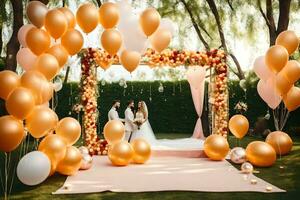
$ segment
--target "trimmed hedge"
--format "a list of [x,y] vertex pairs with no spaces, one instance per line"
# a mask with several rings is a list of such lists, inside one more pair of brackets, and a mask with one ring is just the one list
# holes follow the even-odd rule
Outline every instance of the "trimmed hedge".
[[[171,82],[163,82],[164,92],[159,93],[158,89],[160,82],[156,81],[157,82],[127,82],[128,87],[125,89],[117,83],[102,85],[99,82],[99,94],[98,103],[100,116],[99,119],[99,130],[100,132],[107,120],[107,113],[111,106],[112,101],[116,99],[121,100],[121,108],[119,112],[120,117],[124,117],[124,111],[126,108],[127,101],[133,99],[136,103],[140,100],[144,100],[148,105],[150,122],[155,132],[174,133],[192,133],[197,117],[191,97],[189,85],[187,81]],[[256,88],[257,81],[251,84],[247,83],[247,92],[245,93],[240,87],[238,81],[229,81],[229,92],[230,96],[229,103],[231,117],[235,112],[234,107],[238,101],[242,101],[248,104],[248,110],[245,114],[250,122],[250,126],[253,126],[257,118],[263,116],[267,113],[268,107],[260,98],[257,93]],[[69,83],[64,85],[63,89],[56,94],[55,102],[57,103],[56,112],[60,118],[70,116],[81,119],[81,116],[71,111],[73,106],[78,102],[79,102],[78,85],[77,83]],[[291,113],[286,127],[290,128],[299,127],[300,115],[300,109]],[[207,99],[205,99],[204,116],[202,120],[205,131],[208,129],[206,119],[207,121]],[[270,127],[272,128],[273,121],[271,116],[269,123]],[[150,94],[150,86],[151,88],[151,97]]]

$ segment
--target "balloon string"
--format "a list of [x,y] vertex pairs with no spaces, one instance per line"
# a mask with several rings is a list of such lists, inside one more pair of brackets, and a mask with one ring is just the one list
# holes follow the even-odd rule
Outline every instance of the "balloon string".
[[15,161],[14,168],[12,178],[9,191],[9,194],[11,194],[12,189],[14,182],[15,178],[16,170],[17,165],[23,155],[22,156],[22,151],[24,144],[24,140],[23,140],[20,145],[18,156],[18,159],[16,163]]
[[8,156],[7,154],[9,153],[5,152],[5,170],[4,168],[5,173],[5,177],[4,190],[4,200],[7,200],[8,199],[8,195],[7,191],[8,187]]

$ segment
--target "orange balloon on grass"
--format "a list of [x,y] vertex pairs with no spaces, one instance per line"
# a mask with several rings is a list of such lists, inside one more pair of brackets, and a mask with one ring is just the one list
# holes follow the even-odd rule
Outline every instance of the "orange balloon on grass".
[[269,144],[265,142],[259,141],[254,141],[254,142],[249,143],[246,149],[246,156],[248,161],[252,164],[259,167],[268,167],[274,164],[276,160],[276,153],[273,147]]
[[108,157],[112,163],[113,165],[120,166],[125,166],[129,164],[132,159],[134,155],[134,151],[130,144],[126,141],[118,141],[111,146],[108,151]]
[[73,175],[80,169],[82,160],[82,156],[80,152],[76,147],[72,146],[68,147],[67,148],[66,153],[64,158],[58,163],[56,170],[58,172],[61,174],[70,176]]
[[240,139],[244,137],[247,133],[249,128],[249,124],[248,120],[245,116],[241,115],[237,114],[239,115],[234,115],[229,121],[229,128],[232,134],[236,137]]
[[103,130],[104,136],[108,143],[111,144],[115,143],[119,141],[121,141],[124,136],[125,132],[125,128],[123,124],[120,120],[109,120],[105,125]]
[[222,160],[227,156],[227,155],[229,151],[229,145],[227,141],[223,136],[215,134],[212,134],[205,139],[204,146],[204,151],[207,156],[212,160],[217,160],[215,161]]
[[291,150],[293,145],[293,142],[290,136],[287,134],[281,131],[274,131],[267,135],[266,142],[272,146],[278,155],[284,155],[288,154]]

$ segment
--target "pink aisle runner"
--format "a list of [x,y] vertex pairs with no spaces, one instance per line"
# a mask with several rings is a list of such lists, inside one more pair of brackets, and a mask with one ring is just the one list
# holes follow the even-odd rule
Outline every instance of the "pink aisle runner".
[[[63,186],[52,194],[92,193],[105,191],[122,192],[137,192],[160,191],[168,191],[172,190],[183,191],[227,192],[239,191],[244,192],[248,191],[259,192],[285,192],[285,191],[267,182],[252,175],[249,176],[242,174],[227,161],[214,162],[204,158],[161,157],[152,157],[150,161],[144,165],[130,165],[126,167],[113,167],[107,157],[101,156],[94,156],[93,166],[90,170],[84,171],[79,171],[75,176],[69,176]],[[258,184],[251,184],[252,179],[256,180]]]

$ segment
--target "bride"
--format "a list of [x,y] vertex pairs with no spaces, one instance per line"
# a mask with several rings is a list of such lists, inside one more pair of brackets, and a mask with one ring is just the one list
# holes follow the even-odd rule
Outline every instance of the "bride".
[[137,126],[138,128],[137,129],[133,131],[131,141],[132,141],[137,138],[142,138],[148,141],[152,147],[162,149],[160,148],[169,149],[174,149],[174,148],[178,149],[182,148],[183,149],[195,149],[202,148],[203,144],[203,140],[199,139],[192,138],[172,139],[156,139],[155,135],[148,119],[148,109],[146,103],[143,101],[139,101],[138,104],[138,109],[135,116],[134,122]]

